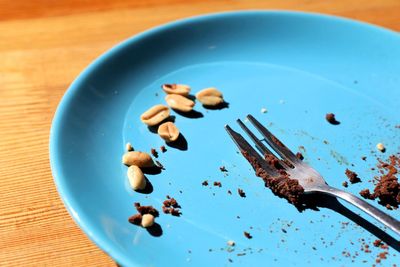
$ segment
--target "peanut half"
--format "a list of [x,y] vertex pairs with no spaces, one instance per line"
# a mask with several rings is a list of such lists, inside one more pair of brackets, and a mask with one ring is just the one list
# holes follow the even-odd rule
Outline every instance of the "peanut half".
[[188,85],[180,84],[164,84],[163,86],[162,84],[162,89],[168,94],[176,94],[180,95],[185,96],[189,95],[191,89]]
[[127,152],[123,155],[122,160],[123,164],[128,165],[128,166],[135,165],[139,167],[153,167],[154,165],[154,163],[150,155],[144,152],[136,151],[130,151],[128,152]]
[[207,88],[200,91],[196,94],[196,99],[206,106],[216,106],[224,102],[222,93],[215,88],[210,87],[212,88]]
[[165,122],[159,126],[158,131],[159,136],[167,142],[172,142],[177,140],[179,136],[180,133],[178,129],[173,122]]
[[195,102],[181,95],[175,94],[168,94],[165,98],[166,101],[169,106],[174,109],[177,110],[184,112],[188,112],[192,110],[195,104]]
[[133,190],[143,190],[146,186],[146,180],[144,175],[142,171],[139,167],[135,165],[132,165],[128,168],[127,173],[127,174],[129,182],[130,185]]
[[141,226],[145,228],[151,227],[154,223],[155,218],[154,217],[152,214],[144,214],[143,216],[142,214]]
[[152,107],[146,111],[141,115],[141,121],[149,126],[153,126],[158,124],[170,116],[170,111],[168,107],[160,104]]

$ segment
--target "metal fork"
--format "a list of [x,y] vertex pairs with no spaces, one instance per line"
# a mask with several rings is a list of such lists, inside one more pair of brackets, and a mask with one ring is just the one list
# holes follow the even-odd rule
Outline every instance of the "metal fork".
[[[400,223],[399,221],[354,195],[342,190],[329,186],[318,172],[310,166],[301,160],[291,151],[257,120],[251,114],[246,117],[251,123],[262,135],[270,147],[281,157],[280,164],[291,177],[298,180],[300,185],[304,188],[304,194],[320,193],[338,197],[357,207],[400,235]],[[225,128],[241,152],[247,152],[251,157],[255,158],[265,171],[272,175],[276,175],[276,170],[270,167],[261,155],[238,133],[232,130],[230,126],[226,124]],[[260,151],[263,156],[269,154],[275,156],[262,141],[258,139],[242,121],[238,118],[237,122],[255,144],[256,148]]]

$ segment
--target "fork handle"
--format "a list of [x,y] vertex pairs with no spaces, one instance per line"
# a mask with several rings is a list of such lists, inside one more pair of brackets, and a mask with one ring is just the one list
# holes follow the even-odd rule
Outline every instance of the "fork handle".
[[357,207],[377,220],[395,232],[400,235],[400,221],[399,221],[387,214],[383,212],[379,209],[371,205],[367,202],[356,196],[345,191],[332,187],[328,186],[324,186],[315,190],[315,191],[338,197]]

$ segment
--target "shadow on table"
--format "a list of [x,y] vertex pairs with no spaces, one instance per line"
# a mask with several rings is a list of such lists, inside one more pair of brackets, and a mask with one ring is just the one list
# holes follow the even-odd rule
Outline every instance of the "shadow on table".
[[[397,251],[400,252],[400,242],[384,231],[359,215],[347,208],[343,205],[334,197],[326,195],[320,194],[313,194],[312,196],[308,196],[306,202],[310,207],[315,207],[314,209],[318,210],[320,208],[327,208],[339,213],[352,221],[362,227],[369,232],[374,235],[378,238]],[[365,216],[369,216],[366,213]]]

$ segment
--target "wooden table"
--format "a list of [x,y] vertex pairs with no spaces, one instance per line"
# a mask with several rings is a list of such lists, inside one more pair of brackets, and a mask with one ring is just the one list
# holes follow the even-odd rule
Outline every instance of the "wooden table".
[[58,103],[71,81],[93,60],[112,46],[133,35],[157,25],[181,18],[212,12],[246,9],[288,9],[327,13],[357,19],[400,31],[400,0],[349,0],[345,1],[281,0],[171,0],[161,1],[153,0],[129,1],[115,0],[111,1],[47,0],[28,1],[20,0],[0,0],[0,209],[0,266],[115,266],[115,263],[89,240],[73,221],[62,204],[55,187],[49,166],[48,143],[51,121]]

